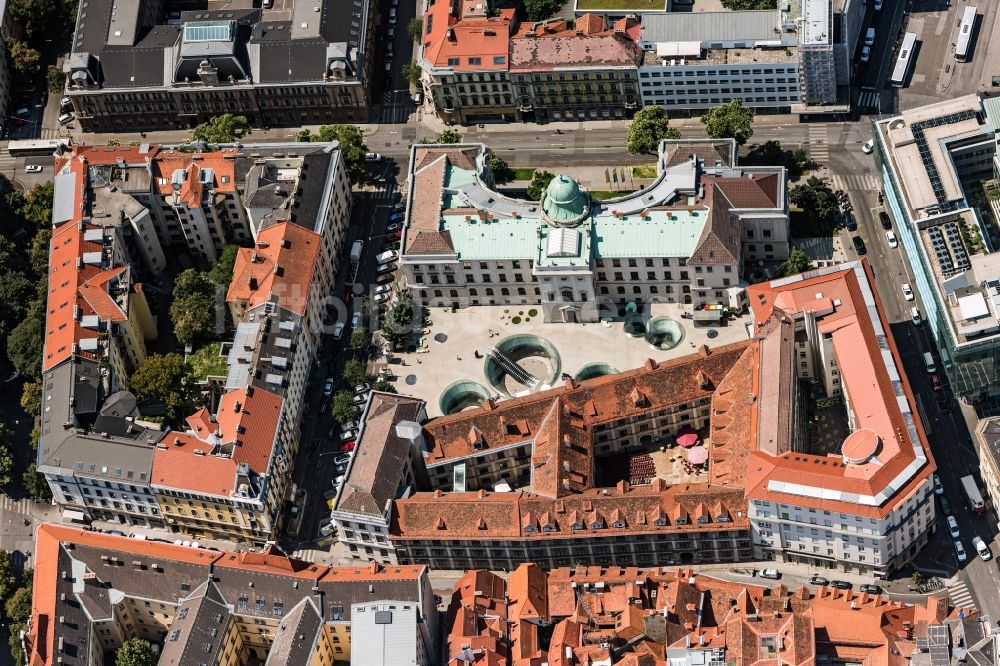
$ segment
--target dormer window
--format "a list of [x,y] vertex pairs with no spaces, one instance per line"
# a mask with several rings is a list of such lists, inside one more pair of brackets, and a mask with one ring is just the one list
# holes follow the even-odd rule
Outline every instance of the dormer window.
[[683,517],[679,518],[678,517],[675,521],[677,525],[687,525],[688,523],[687,519]]
[[546,532],[554,532],[558,530],[557,526],[554,524],[545,524],[543,527],[543,531]]
[[574,530],[581,530],[585,528],[585,527],[584,523],[580,522],[576,522],[578,523],[573,523],[571,527]]
[[729,522],[729,517],[725,515],[720,515],[716,517],[716,522],[721,523]]
[[597,530],[602,529],[605,527],[603,520],[598,519],[591,524],[591,529]]
[[663,527],[667,525],[667,520],[664,518],[659,518],[654,521],[654,525],[658,527]]
[[710,520],[708,516],[699,516],[697,519],[697,523],[700,524],[706,524],[710,522]]
[[535,525],[527,525],[524,527],[524,531],[530,533],[537,533],[538,529]]
[[621,529],[626,527],[626,525],[624,521],[616,521],[613,525],[614,529],[615,528]]

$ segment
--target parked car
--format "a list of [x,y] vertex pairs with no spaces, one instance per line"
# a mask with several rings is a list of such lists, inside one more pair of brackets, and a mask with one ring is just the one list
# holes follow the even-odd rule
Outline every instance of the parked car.
[[898,242],[896,236],[892,230],[884,232],[886,237],[888,245],[892,248],[898,248]]
[[60,101],[60,108],[63,108],[70,107],[72,103],[70,98],[68,97],[63,97]]
[[376,294],[388,293],[387,292],[391,291],[391,286],[387,284],[383,284],[375,287],[373,292]]
[[349,439],[350,437],[346,435],[347,432],[352,431],[357,429],[359,425],[357,421],[348,421],[340,426],[341,437],[344,439]]
[[328,398],[332,395],[334,384],[334,378],[327,378],[324,384],[323,391],[323,396]]
[[360,327],[362,316],[362,312],[355,312],[352,317],[351,325],[352,331],[356,330]]
[[852,589],[852,585],[850,582],[838,580],[831,581],[831,587],[842,590],[848,590]]
[[368,398],[368,394],[364,393],[359,393],[354,396],[353,401],[354,405],[362,405],[366,402]]
[[[394,222],[398,222],[402,220],[403,214],[399,212],[392,212],[388,218],[390,223]],[[387,230],[391,230],[388,227]]]
[[382,156],[376,152],[367,152],[364,159],[368,162],[379,162],[382,158]]
[[956,520],[953,516],[947,516],[946,520],[951,536],[955,539],[960,539],[960,530]]
[[921,315],[919,309],[916,307],[911,307],[910,312],[911,316],[911,320],[914,325],[921,325],[922,321]]
[[43,171],[43,167],[39,165],[26,165],[25,170],[26,173],[39,173]]
[[376,261],[378,265],[383,265],[395,262],[398,258],[398,252],[391,250],[386,251],[382,252],[376,256]]
[[892,230],[892,224],[890,219],[886,212],[880,210],[879,215],[879,219],[881,224],[884,229],[888,230]]
[[939,496],[944,494],[943,486],[938,475],[934,473],[933,477],[934,493]]
[[406,203],[401,201],[394,204],[393,207],[394,210],[403,211],[406,209]]
[[391,298],[391,294],[383,292],[384,293],[378,293],[373,296],[372,301],[377,304],[381,304],[386,302]]
[[394,276],[390,273],[384,273],[375,277],[375,281],[377,285],[387,285],[394,281]]
[[334,325],[333,334],[334,338],[338,340],[342,338],[345,327],[345,322],[339,322]]
[[354,390],[355,394],[359,394],[366,393],[371,391],[371,386],[367,383],[361,383],[363,384],[355,385]]
[[382,247],[383,251],[394,251],[398,250],[400,246],[400,241],[393,239],[387,239]]
[[985,561],[991,559],[992,554],[989,548],[982,538],[976,535],[973,539],[973,545],[981,559]]
[[867,154],[871,154],[873,151],[874,143],[872,138],[862,145],[862,149],[863,153]]
[[353,440],[346,442],[339,447],[339,450],[344,452],[353,451],[357,443]]
[[352,454],[348,452],[339,455],[335,457],[334,462],[336,466],[346,465],[351,460]]
[[829,580],[823,577],[817,575],[813,575],[809,580],[810,585],[825,586],[829,585]]
[[844,211],[843,216],[846,227],[848,231],[857,231],[858,227],[856,219],[853,214],[849,211]]
[[956,554],[957,559],[959,563],[964,563],[967,559],[967,555],[965,551],[964,547],[961,541],[955,540],[953,543]]
[[870,594],[882,594],[882,588],[875,584],[868,583],[860,585],[859,590],[862,592],[866,592]]
[[947,499],[947,498],[942,495],[938,497],[941,507],[942,515],[948,516],[952,515],[950,504]]
[[781,579],[781,573],[777,569],[769,568],[758,571],[758,575],[759,577],[768,579],[777,580]]
[[393,273],[396,269],[396,265],[393,263],[389,263],[378,266],[376,273],[379,275],[388,274]]
[[852,236],[852,242],[856,251],[857,255],[864,255],[867,251],[863,239],[859,236]]
[[908,283],[902,283],[900,287],[905,300],[908,301],[914,301],[914,296],[911,287]]
[[[386,226],[386,233],[391,232],[396,230],[400,228],[400,222],[392,222]],[[397,213],[393,216],[400,216],[394,219],[400,219],[401,215]],[[392,217],[389,219],[393,219]]]
[[860,60],[862,63],[866,63],[870,60],[871,50],[870,46],[864,46],[861,53]]
[[327,536],[331,536],[336,530],[335,524],[332,522],[326,522],[321,525],[319,531],[320,534],[325,537]]
[[931,387],[934,392],[938,392],[942,391],[944,387],[939,375],[935,374],[930,375],[930,381]]
[[75,114],[71,112],[67,112],[60,115],[57,120],[58,120],[59,124],[64,125],[72,121],[75,116]]

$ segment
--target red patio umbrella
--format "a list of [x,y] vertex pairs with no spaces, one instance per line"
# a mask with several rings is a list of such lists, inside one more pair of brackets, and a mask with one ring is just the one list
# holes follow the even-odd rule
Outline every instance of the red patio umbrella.
[[687,455],[688,461],[693,464],[700,465],[706,463],[708,459],[708,450],[703,446],[696,446],[688,450]]
[[689,427],[685,427],[679,431],[675,438],[676,442],[681,446],[687,448],[691,447],[698,443],[699,439],[697,432],[693,429]]

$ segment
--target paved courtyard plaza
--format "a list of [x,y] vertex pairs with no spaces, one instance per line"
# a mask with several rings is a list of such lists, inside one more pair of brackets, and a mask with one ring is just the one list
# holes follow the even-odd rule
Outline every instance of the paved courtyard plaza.
[[[555,366],[555,379],[551,386],[561,386],[563,375],[575,376],[584,366],[604,363],[619,371],[640,367],[649,358],[659,361],[691,354],[702,344],[715,347],[748,338],[749,315],[711,326],[699,325],[682,316],[688,306],[669,304],[652,304],[642,315],[643,320],[664,316],[675,320],[683,330],[683,338],[671,350],[653,349],[643,337],[631,337],[623,331],[627,319],[587,324],[543,323],[541,315],[528,316],[538,308],[529,305],[483,306],[452,311],[448,308],[428,308],[424,310],[431,324],[422,327],[406,344],[406,351],[393,354],[391,362],[382,357],[376,364],[401,393],[419,397],[427,401],[428,416],[441,416],[440,398],[444,390],[456,382],[473,382],[484,387],[489,395],[505,397],[487,378],[485,368],[490,348],[514,335],[537,336],[554,347],[560,358],[555,362],[534,355],[516,363],[539,381],[534,390],[546,388],[546,379]],[[508,393],[517,394],[530,390],[506,374],[503,381]]]

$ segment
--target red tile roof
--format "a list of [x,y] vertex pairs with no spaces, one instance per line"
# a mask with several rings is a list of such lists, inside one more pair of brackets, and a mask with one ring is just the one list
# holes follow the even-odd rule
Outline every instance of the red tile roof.
[[[550,71],[559,68],[636,66],[642,62],[642,52],[637,43],[641,27],[636,19],[622,19],[610,30],[594,31],[599,25],[596,19],[585,16],[580,19],[584,24],[569,28],[566,22],[559,19],[547,23],[523,24],[511,41],[510,72]],[[603,19],[599,26],[603,28]]]
[[255,248],[240,248],[235,262],[232,281],[227,294],[227,301],[242,302],[248,310],[266,302],[275,302],[280,306],[299,315],[304,315],[322,239],[318,234],[290,222],[281,222],[260,231]]
[[442,0],[429,4],[423,19],[422,58],[436,68],[447,68],[459,71],[506,71],[511,30],[516,26],[516,13],[514,9],[501,9],[499,16],[487,16],[485,0],[477,2],[446,2]]
[[222,441],[226,443],[235,442],[233,460],[237,463],[246,462],[254,472],[262,473],[266,472],[273,447],[283,403],[281,398],[261,388],[231,390],[221,397],[217,414],[217,421],[222,434]]
[[174,433],[165,438],[154,451],[151,475],[151,485],[217,496],[229,496],[233,491],[236,479],[236,464],[233,459],[211,455],[212,446],[187,433]]

